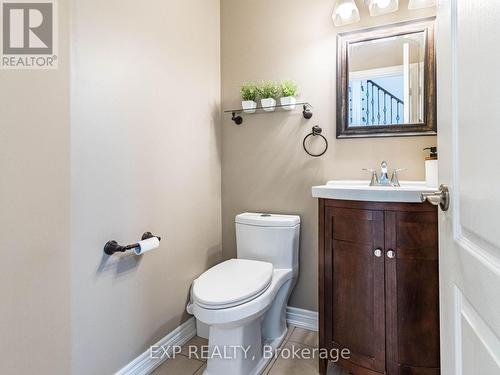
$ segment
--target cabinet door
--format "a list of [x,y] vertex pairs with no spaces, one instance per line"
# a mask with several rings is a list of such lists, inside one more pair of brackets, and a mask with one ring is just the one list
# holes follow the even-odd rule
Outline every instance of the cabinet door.
[[[325,318],[326,324],[325,341],[331,343],[331,348],[343,349],[348,348],[352,355],[347,367],[353,365],[383,373],[385,369],[385,342],[384,261],[384,211],[339,208],[331,207],[326,210],[325,225],[325,272],[326,300]],[[381,250],[381,256],[374,255],[377,248]],[[359,369],[353,373],[368,373]]]
[[438,238],[437,209],[429,212],[409,212],[389,211],[385,212],[386,238],[386,249],[394,251],[394,258],[386,257],[386,274],[387,360],[388,374],[393,375],[439,375],[440,359],[439,342],[439,300],[438,253]]

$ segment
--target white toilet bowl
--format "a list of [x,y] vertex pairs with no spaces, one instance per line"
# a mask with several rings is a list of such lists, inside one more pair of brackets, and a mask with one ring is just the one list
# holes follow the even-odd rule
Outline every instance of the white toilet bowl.
[[298,243],[300,220],[298,216],[252,214],[243,214],[236,217],[238,257],[222,263],[210,269],[194,281],[192,289],[192,301],[191,310],[196,319],[209,326],[209,356],[205,375],[257,375],[264,369],[271,357],[272,349],[279,346],[286,334],[286,305],[298,275]]

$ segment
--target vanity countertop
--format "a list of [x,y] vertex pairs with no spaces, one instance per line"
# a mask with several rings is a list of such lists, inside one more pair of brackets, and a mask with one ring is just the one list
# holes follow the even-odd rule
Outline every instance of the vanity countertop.
[[330,181],[325,185],[312,187],[312,193],[313,197],[317,198],[358,201],[384,202],[407,203],[421,203],[421,193],[435,192],[439,188],[428,186],[426,182],[414,181],[402,181],[400,187],[384,186],[369,186],[370,181],[348,180],[343,181]]

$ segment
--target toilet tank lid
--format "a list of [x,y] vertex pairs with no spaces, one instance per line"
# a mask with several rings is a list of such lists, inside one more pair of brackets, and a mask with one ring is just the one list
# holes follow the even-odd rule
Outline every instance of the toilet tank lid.
[[300,224],[300,217],[295,215],[285,215],[262,213],[242,213],[244,214],[237,215],[235,221],[237,224],[241,224],[257,226],[270,227],[294,227]]

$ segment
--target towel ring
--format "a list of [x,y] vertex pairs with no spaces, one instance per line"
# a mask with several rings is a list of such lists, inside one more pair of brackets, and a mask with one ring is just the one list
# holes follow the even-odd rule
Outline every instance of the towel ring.
[[[312,132],[305,137],[303,141],[303,147],[306,153],[311,156],[315,157],[319,157],[323,155],[327,152],[329,146],[328,141],[321,133],[322,133],[322,128],[321,128],[317,125],[312,128]],[[319,136],[325,141],[325,147],[324,151],[318,154],[313,154],[307,149],[306,144],[307,139],[312,136],[312,137]]]

